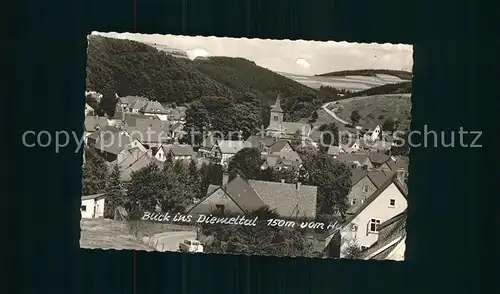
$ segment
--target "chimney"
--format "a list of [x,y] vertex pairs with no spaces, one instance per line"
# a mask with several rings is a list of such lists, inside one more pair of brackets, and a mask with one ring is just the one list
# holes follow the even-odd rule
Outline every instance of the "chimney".
[[301,184],[301,182],[297,182],[296,185],[296,189],[297,191],[300,190]]
[[222,186],[226,185],[228,182],[229,178],[229,174],[226,172],[225,171],[222,175]]

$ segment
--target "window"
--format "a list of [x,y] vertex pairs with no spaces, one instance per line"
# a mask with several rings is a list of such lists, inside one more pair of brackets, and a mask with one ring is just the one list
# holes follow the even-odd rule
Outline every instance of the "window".
[[216,205],[216,208],[218,211],[219,212],[222,214],[224,214],[224,207],[225,209],[224,205]]
[[276,115],[273,117],[274,121],[278,121],[278,116]]
[[390,199],[389,207],[395,207],[395,199]]
[[86,206],[84,205],[82,205],[81,208],[82,211],[86,211]]
[[356,200],[354,199],[351,200],[351,205],[354,205],[356,202]]
[[367,185],[363,185],[362,189],[363,193],[367,193],[369,190],[369,186]]
[[382,222],[378,219],[372,218],[369,223],[369,233],[377,233],[378,231],[378,225],[382,224],[380,223]]
[[365,250],[369,247],[366,246],[361,246],[361,250]]

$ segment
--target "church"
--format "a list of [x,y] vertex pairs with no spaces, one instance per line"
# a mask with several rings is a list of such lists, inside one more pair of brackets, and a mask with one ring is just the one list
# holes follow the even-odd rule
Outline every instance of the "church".
[[280,96],[279,94],[275,103],[272,107],[270,113],[270,118],[269,125],[266,130],[266,135],[272,137],[289,139],[293,138],[295,134],[299,131],[302,137],[308,137],[312,130],[311,125],[306,123],[288,122],[283,121],[284,116],[284,112],[281,107],[280,100]]

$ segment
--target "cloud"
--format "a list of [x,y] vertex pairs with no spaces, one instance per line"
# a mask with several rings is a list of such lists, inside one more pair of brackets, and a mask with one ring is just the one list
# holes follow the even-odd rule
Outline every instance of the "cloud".
[[257,64],[273,71],[302,74],[318,74],[335,71],[363,69],[403,69],[411,71],[413,63],[413,45],[397,44],[362,43],[306,41],[300,40],[295,41],[285,40],[258,39],[190,36],[133,34],[129,33],[124,34],[114,33],[101,33],[101,35],[118,38],[124,38],[142,42],[157,43],[185,51],[190,56],[216,56],[239,57],[253,61]]
[[300,58],[296,60],[296,64],[301,67],[307,69],[308,69],[312,66],[311,65],[306,59]]
[[192,50],[187,50],[186,53],[189,59],[193,60],[197,58],[198,57],[206,57],[210,56],[209,52],[204,49],[197,48]]

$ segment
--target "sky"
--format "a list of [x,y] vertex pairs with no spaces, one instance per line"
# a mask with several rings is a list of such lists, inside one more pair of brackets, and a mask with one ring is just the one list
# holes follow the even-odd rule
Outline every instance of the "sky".
[[332,41],[324,42],[317,41],[256,39],[238,38],[165,35],[154,34],[110,33],[93,32],[92,33],[114,38],[128,39],[141,42],[156,43],[185,51],[190,59],[200,56],[217,56],[240,57],[253,61],[258,65],[274,71],[302,75],[312,75],[344,70],[367,69],[390,69],[412,71],[413,63],[413,50],[412,45],[398,44],[357,43],[337,42]]

